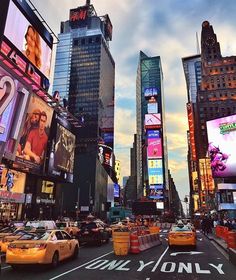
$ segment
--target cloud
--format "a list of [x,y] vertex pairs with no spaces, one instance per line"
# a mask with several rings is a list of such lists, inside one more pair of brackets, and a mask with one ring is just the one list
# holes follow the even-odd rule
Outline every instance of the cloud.
[[[196,54],[197,50],[196,37],[196,32],[198,32],[200,43],[201,25],[204,20],[208,20],[212,24],[220,44],[223,55],[233,55],[236,49],[235,27],[236,23],[236,6],[234,0],[221,1],[209,0],[194,0],[190,1],[174,0],[134,0],[130,1],[126,0],[91,0],[99,16],[108,13],[113,25],[113,39],[110,43],[110,50],[116,64],[116,100],[115,129],[116,157],[121,160],[122,176],[129,175],[129,148],[133,143],[133,135],[136,130],[135,118],[136,86],[136,77],[139,54],[140,49],[150,56],[160,56],[164,75],[164,91],[166,118],[166,125],[169,154],[169,166],[177,187],[181,190],[188,188],[188,178],[186,161],[187,147],[186,133],[187,127],[186,107],[187,93],[181,58]],[[59,31],[61,21],[68,20],[70,8],[74,8],[85,4],[86,0],[32,0],[56,35]],[[188,190],[184,190],[186,195]]]

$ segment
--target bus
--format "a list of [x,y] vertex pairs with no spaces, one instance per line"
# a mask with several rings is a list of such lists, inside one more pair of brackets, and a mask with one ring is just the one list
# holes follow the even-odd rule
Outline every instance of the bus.
[[118,221],[120,221],[128,217],[130,218],[132,215],[132,211],[131,209],[119,206],[115,206],[117,207],[111,207],[109,211],[109,222],[112,223]]

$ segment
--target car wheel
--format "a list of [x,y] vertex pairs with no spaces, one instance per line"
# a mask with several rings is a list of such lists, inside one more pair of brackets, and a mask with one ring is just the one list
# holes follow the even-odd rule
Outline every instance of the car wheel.
[[73,259],[79,258],[78,257],[79,253],[79,249],[77,245],[76,244],[73,255]]
[[52,259],[51,265],[53,268],[57,267],[57,266],[59,262],[59,253],[56,251],[53,256]]

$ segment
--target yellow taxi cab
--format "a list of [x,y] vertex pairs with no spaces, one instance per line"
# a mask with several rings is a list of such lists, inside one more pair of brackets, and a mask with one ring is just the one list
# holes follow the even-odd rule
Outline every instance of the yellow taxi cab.
[[19,238],[18,240],[11,242],[8,246],[6,253],[6,263],[10,265],[14,268],[16,268],[20,265],[24,264],[51,264],[52,267],[56,267],[60,261],[70,257],[77,258],[79,250],[79,245],[78,240],[73,238],[66,232],[62,230],[50,230],[39,233],[27,233]]
[[1,239],[0,242],[0,251],[3,253],[5,253],[10,242],[12,242],[16,240],[22,236],[23,235],[27,233],[27,231],[23,230],[15,230],[14,232],[9,234]]
[[61,221],[56,222],[56,225],[58,229],[64,230],[72,236],[77,236],[79,231],[80,231],[78,227],[75,222],[67,221]]
[[172,227],[168,234],[168,241],[169,247],[176,246],[191,246],[196,247],[196,234],[194,230],[190,227],[181,223],[178,224],[173,226]]

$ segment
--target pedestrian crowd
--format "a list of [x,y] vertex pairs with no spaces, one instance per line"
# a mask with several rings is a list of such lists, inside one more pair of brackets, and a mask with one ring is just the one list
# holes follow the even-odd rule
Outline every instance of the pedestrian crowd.
[[210,216],[205,215],[201,221],[201,227],[203,234],[207,235],[210,233],[215,233],[215,229],[217,225],[220,225],[226,227],[230,230],[236,230],[236,219],[225,218],[219,219],[215,217],[213,218]]

